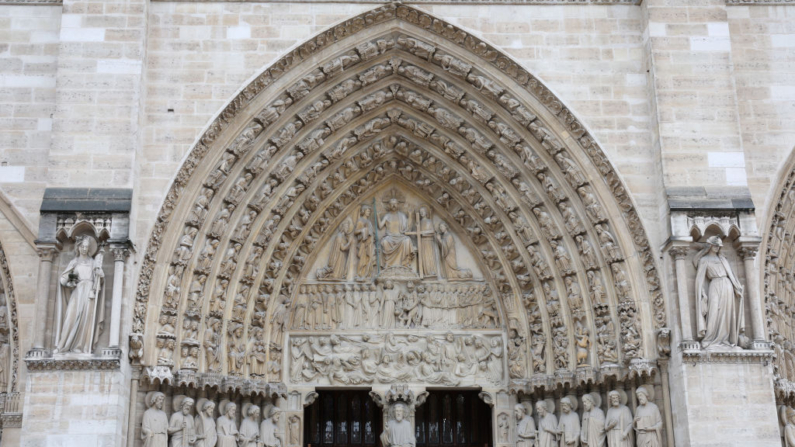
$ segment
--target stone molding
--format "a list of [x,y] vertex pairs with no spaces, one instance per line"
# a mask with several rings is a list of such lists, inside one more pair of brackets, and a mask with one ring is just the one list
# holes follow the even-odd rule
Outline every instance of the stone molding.
[[41,6],[58,6],[63,4],[63,0],[0,0],[0,5],[18,5]]
[[25,359],[28,370],[37,372],[42,371],[76,371],[87,370],[108,371],[119,370],[121,365],[121,351],[118,351],[117,357],[77,358],[46,358],[29,357]]
[[10,321],[9,322],[10,327],[9,338],[12,342],[12,350],[11,352],[12,360],[11,364],[12,372],[10,379],[11,385],[10,390],[13,392],[17,390],[17,384],[19,365],[19,340],[17,314],[17,301],[14,292],[14,288],[7,258],[3,249],[2,243],[0,243],[0,289],[3,289],[6,296],[6,304]]
[[702,363],[744,364],[762,364],[766,365],[773,360],[774,352],[772,351],[751,350],[731,351],[709,351],[699,350],[701,351],[682,350],[683,363],[689,363],[693,364]]

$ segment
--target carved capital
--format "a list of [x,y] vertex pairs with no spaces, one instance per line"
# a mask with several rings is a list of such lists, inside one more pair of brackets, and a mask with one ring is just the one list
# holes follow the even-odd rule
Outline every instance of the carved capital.
[[124,247],[115,246],[111,246],[110,250],[113,255],[115,262],[124,262],[129,255],[129,250]]
[[738,249],[738,254],[745,260],[752,260],[756,258],[759,248],[757,244],[753,246],[740,246]]
[[39,257],[41,261],[48,262],[53,262],[54,258],[60,251],[54,246],[38,246],[36,250]]
[[689,247],[683,246],[675,246],[677,247],[673,247],[668,251],[675,260],[681,260],[686,259],[687,255],[689,251]]

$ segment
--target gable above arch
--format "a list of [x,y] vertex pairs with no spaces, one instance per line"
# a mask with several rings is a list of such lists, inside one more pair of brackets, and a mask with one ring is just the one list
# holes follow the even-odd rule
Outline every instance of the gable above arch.
[[[467,237],[466,254],[491,283],[499,305],[501,328],[509,333],[506,381],[544,377],[573,382],[574,372],[590,381],[656,355],[653,332],[665,324],[664,305],[652,253],[634,205],[609,161],[574,115],[539,81],[490,45],[443,21],[408,6],[388,5],[350,19],[300,46],[256,78],[220,113],[185,161],[168,194],[152,234],[141,271],[133,330],[146,343],[142,363],[173,369],[280,380],[285,345],[280,334],[290,330],[290,308],[306,277],[317,281],[317,260],[328,256],[327,242],[378,188],[396,180],[447,218],[459,240]],[[263,352],[260,366],[247,363],[255,349]],[[406,234],[418,230],[408,225],[402,231],[415,247],[421,241]]]

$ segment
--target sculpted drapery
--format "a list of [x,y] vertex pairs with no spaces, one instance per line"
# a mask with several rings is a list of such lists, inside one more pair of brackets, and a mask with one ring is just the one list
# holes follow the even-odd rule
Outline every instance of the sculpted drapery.
[[156,392],[149,392],[146,397],[146,404],[148,408],[144,413],[142,423],[141,438],[144,442],[144,447],[168,447],[168,433],[169,423],[168,418],[163,408],[165,397],[164,393]]
[[697,268],[695,289],[696,293],[696,307],[697,333],[701,338],[701,344],[704,349],[736,348],[738,344],[739,334],[744,332],[745,327],[744,320],[743,287],[735,276],[726,258],[719,253],[723,245],[721,239],[715,235],[707,239],[707,247],[697,254],[693,261]]
[[54,352],[59,353],[73,352],[78,353],[91,353],[98,337],[104,327],[104,274],[102,268],[103,255],[101,251],[94,257],[97,250],[97,241],[92,237],[88,235],[78,238],[75,248],[76,255],[59,278],[59,285],[57,289],[56,342]]
[[354,231],[357,243],[357,255],[358,261],[355,278],[358,281],[365,281],[370,279],[373,275],[375,256],[374,233],[373,224],[370,217],[372,212],[371,207],[365,205],[361,208],[359,220],[357,222]]
[[397,403],[393,407],[394,417],[389,420],[385,429],[381,436],[382,445],[385,447],[414,447],[416,444],[416,439],[411,424],[405,417],[407,410],[405,404]]
[[437,275],[434,240],[435,232],[433,222],[426,207],[421,207],[419,211],[420,218],[419,227],[421,250],[421,255],[422,259],[420,264],[422,270],[420,273],[420,277],[432,277]]
[[348,268],[348,255],[352,242],[351,232],[352,230],[352,223],[350,219],[346,219],[341,225],[333,239],[327,265],[316,272],[318,279],[346,279]]
[[409,220],[407,215],[398,210],[398,204],[397,200],[393,198],[388,202],[387,213],[379,222],[378,227],[385,230],[385,234],[381,239],[381,246],[383,258],[382,262],[385,268],[394,267],[409,267],[416,251],[412,244],[410,237],[405,234],[409,229]]

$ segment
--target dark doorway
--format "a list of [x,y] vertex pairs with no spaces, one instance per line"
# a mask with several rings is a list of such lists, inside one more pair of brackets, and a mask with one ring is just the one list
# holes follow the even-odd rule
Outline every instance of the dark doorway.
[[376,447],[380,444],[379,439],[382,429],[382,413],[370,396],[368,390],[319,390],[317,399],[313,404],[305,408],[304,418],[305,422],[304,440],[307,447]]
[[417,446],[430,447],[492,447],[492,421],[491,408],[478,397],[478,391],[446,390],[429,391],[429,395],[425,403],[416,409],[416,430]]

